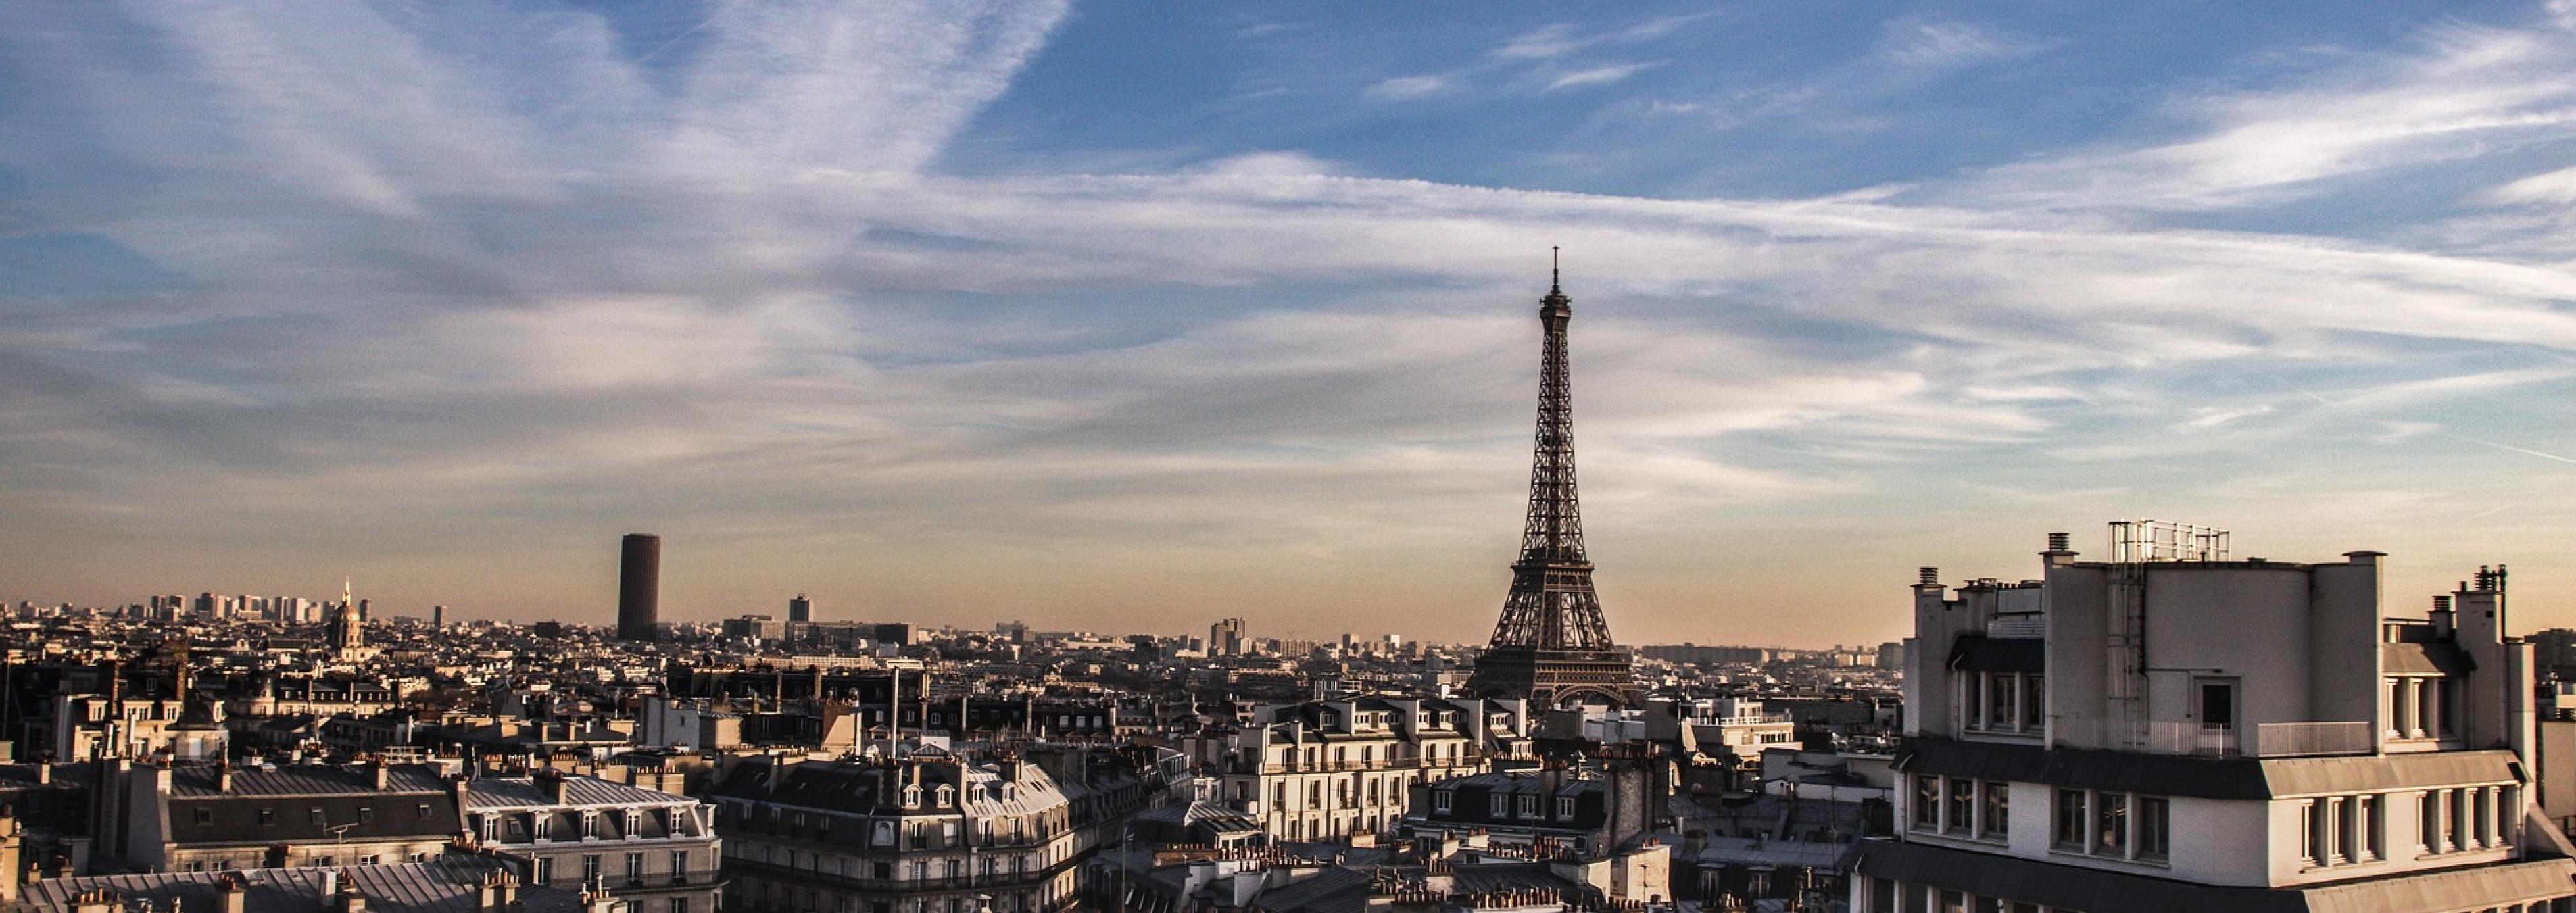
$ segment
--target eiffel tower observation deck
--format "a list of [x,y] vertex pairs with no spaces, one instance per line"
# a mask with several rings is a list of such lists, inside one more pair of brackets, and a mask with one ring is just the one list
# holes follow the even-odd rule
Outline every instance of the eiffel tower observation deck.
[[1592,579],[1593,568],[1583,543],[1575,470],[1567,329],[1572,311],[1557,270],[1552,269],[1551,288],[1540,304],[1543,341],[1535,452],[1528,511],[1520,557],[1512,565],[1513,581],[1489,646],[1477,660],[1468,688],[1480,697],[1523,698],[1549,707],[1577,703],[1630,704],[1638,695],[1630,652],[1612,641]]

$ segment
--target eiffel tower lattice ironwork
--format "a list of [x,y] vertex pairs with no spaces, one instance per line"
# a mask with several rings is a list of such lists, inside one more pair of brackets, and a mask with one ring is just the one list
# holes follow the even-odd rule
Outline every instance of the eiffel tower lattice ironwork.
[[1630,655],[1611,640],[1595,588],[1582,534],[1573,445],[1572,402],[1567,330],[1571,315],[1570,299],[1561,290],[1561,272],[1552,269],[1551,288],[1539,304],[1543,336],[1540,392],[1530,498],[1520,557],[1512,564],[1513,581],[1488,648],[1479,659],[1469,687],[1478,693],[1498,697],[1524,697],[1551,703],[1577,699],[1624,703],[1634,698],[1635,684]]

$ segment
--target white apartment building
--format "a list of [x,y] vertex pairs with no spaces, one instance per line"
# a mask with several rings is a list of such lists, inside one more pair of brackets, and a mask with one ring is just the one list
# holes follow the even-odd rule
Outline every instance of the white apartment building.
[[2507,635],[2503,571],[2487,571],[2409,618],[2382,612],[2382,554],[2364,551],[2318,565],[2226,557],[2224,532],[2163,524],[2115,523],[2112,562],[2079,562],[2062,534],[2052,536],[2038,580],[1974,580],[1952,592],[1929,567],[1914,589],[1915,637],[1908,642],[1906,744],[1897,757],[1897,839],[1863,846],[1850,900],[1862,913],[2141,913],[2177,911],[2566,912],[2576,896],[2576,864],[2567,841],[2538,817],[2532,800],[2533,686],[2529,648]]
[[1417,785],[1488,770],[1493,759],[1531,757],[1530,720],[1522,700],[1360,699],[1259,706],[1249,724],[1190,736],[1187,754],[1216,784],[1222,803],[1258,821],[1273,841],[1337,841],[1358,833],[1390,834],[1407,810],[1409,789]]

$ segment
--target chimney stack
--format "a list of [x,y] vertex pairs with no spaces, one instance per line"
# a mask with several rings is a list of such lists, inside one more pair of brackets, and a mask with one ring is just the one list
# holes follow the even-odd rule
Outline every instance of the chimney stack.
[[1918,586],[1929,586],[1936,587],[1940,585],[1939,578],[1939,568],[1926,566],[1919,568]]
[[388,788],[389,779],[388,772],[388,766],[381,755],[370,758],[367,764],[368,772],[374,789],[382,791]]
[[505,871],[496,871],[486,875],[478,882],[476,913],[507,913],[517,906],[518,881],[512,873]]
[[238,874],[227,873],[219,879],[216,887],[217,895],[217,913],[245,913],[247,889]]

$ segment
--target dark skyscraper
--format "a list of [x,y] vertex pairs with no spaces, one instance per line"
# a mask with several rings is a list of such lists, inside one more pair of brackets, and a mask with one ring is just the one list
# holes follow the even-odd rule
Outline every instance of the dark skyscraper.
[[647,534],[629,534],[623,537],[622,545],[618,629],[620,640],[649,641],[657,638],[660,541],[658,536]]
[[1513,581],[1490,645],[1477,661],[1468,688],[1481,696],[1526,698],[1546,706],[1574,700],[1623,704],[1634,700],[1637,690],[1629,652],[1612,642],[1592,580],[1593,565],[1586,556],[1579,514],[1573,446],[1568,330],[1571,303],[1552,274],[1551,290],[1541,301],[1543,352],[1533,474],[1521,557],[1512,565]]
[[801,592],[788,603],[788,621],[793,622],[811,622],[811,601]]

